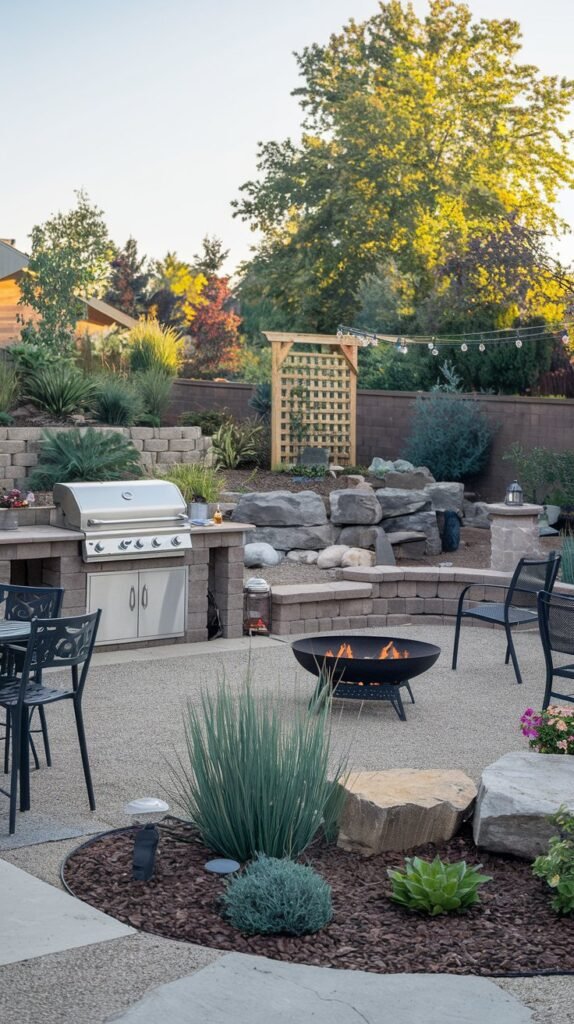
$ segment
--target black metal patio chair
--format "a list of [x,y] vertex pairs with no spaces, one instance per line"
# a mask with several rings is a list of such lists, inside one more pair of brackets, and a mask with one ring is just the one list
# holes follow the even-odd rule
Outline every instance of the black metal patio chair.
[[[546,668],[546,680],[543,709],[547,708],[554,698],[569,702],[574,702],[574,663],[558,666],[554,665],[553,652],[570,655],[574,655],[574,597],[543,591],[538,594],[538,618]],[[567,694],[561,693],[553,689],[553,677],[571,681],[571,692]]]
[[[517,682],[521,684],[522,680],[512,635],[512,628],[518,625],[538,622],[537,596],[540,591],[552,592],[562,556],[554,551],[544,560],[520,559],[508,587],[497,584],[472,583],[465,587],[459,596],[456,621],[452,666],[452,670],[456,670],[461,624],[463,618],[472,618],[504,627],[507,641],[505,665],[511,658]],[[467,592],[476,587],[504,589],[506,593],[505,600],[501,602],[480,601],[476,606],[464,608]]]
[[[12,737],[11,754],[10,791],[1,790],[10,800],[9,825],[11,835],[15,830],[17,795],[20,791],[20,811],[28,810],[30,806],[29,781],[29,731],[30,712],[36,708],[67,700],[72,702],[74,711],[83,769],[91,811],[96,808],[86,743],[82,711],[82,698],[101,614],[100,610],[85,615],[56,619],[34,619],[22,666],[10,681],[4,680],[0,692],[0,706],[4,707],[10,720],[10,729]],[[41,681],[41,673],[51,668],[71,670],[71,687],[63,689],[45,686]]]
[[[0,613],[5,621],[29,622],[34,618],[57,618],[60,614],[64,593],[63,588],[49,587],[21,586],[10,584],[0,584]],[[13,674],[15,660],[23,661],[25,646],[10,644],[0,648],[0,688],[4,677]],[[51,767],[51,757],[48,733],[44,709],[39,707],[40,730],[30,730],[30,745],[36,768],[40,766],[32,736],[33,733],[42,732],[46,763]],[[5,734],[4,771],[8,773],[10,736],[8,719],[4,724]]]

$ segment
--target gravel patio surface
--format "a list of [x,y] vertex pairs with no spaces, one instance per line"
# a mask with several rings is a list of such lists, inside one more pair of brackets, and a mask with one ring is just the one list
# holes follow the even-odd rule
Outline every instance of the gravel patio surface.
[[[518,634],[517,648],[525,683],[519,688],[510,667],[504,665],[504,633],[463,627],[458,672],[450,671],[453,631],[450,627],[403,626],[391,632],[398,637],[426,640],[440,645],[443,653],[429,673],[414,681],[415,705],[407,704],[407,723],[400,722],[389,704],[335,703],[332,723],[334,756],[347,752],[352,768],[372,770],[394,767],[431,768],[461,768],[477,781],[484,767],[508,751],[526,749],[518,728],[518,718],[526,706],[540,706],[543,690],[543,658],[536,632]],[[232,685],[239,685],[249,665],[258,690],[278,694],[286,715],[306,706],[314,680],[296,664],[288,644],[255,638],[249,650],[240,641],[198,646],[197,651],[155,650],[152,658],[142,650],[113,662],[108,654],[92,667],[85,694],[85,717],[97,803],[96,818],[111,827],[128,824],[122,808],[127,798],[169,792],[169,763],[183,750],[182,716],[187,700],[198,703],[202,686],[213,687],[224,673]],[[39,1019],[33,985],[46,980],[46,957],[0,970],[0,989],[11,994],[0,998],[3,1024],[43,1023],[78,1024],[102,1022],[151,986],[190,972],[197,948],[148,937],[140,944],[149,952],[153,965],[144,957],[138,967],[133,938],[114,941],[114,958],[104,946],[89,947],[80,953],[58,954],[58,978],[69,972],[69,982],[60,994],[52,990],[50,1006]],[[31,775],[32,807],[58,818],[90,821],[71,709],[62,706],[48,711],[54,766]],[[571,1007],[574,1003],[574,978],[514,980],[502,983],[536,1010],[535,1022],[572,1022]],[[81,839],[2,852],[0,856],[57,885],[59,862]],[[109,978],[101,1007],[88,1004],[80,989],[98,975],[95,964],[106,961]],[[7,802],[0,797],[0,834],[7,831]],[[75,964],[81,965],[77,986],[74,980]]]

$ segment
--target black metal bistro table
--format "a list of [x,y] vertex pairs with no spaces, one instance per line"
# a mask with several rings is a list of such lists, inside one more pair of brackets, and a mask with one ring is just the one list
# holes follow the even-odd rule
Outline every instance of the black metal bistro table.
[[[27,711],[24,706],[21,728],[20,777],[20,811],[29,810],[30,806],[29,763],[29,724]],[[31,621],[0,620],[0,647],[14,642],[23,643],[27,642],[31,632]],[[2,683],[0,678],[0,701],[2,690]]]

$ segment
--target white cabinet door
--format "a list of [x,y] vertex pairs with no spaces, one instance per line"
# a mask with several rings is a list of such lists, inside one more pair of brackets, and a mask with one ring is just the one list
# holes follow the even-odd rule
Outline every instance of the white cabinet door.
[[88,575],[88,611],[102,610],[97,639],[97,644],[118,642],[138,639],[138,609],[139,601],[138,572],[96,572]]
[[147,638],[184,635],[185,630],[187,597],[187,566],[168,569],[153,569],[139,571],[139,638]]

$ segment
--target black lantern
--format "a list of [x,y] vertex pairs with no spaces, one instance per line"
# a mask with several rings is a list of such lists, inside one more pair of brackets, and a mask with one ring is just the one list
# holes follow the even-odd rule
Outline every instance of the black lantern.
[[243,613],[244,627],[244,633],[248,635],[269,635],[271,627],[271,587],[263,578],[253,577],[246,582],[244,589],[244,609]]
[[523,504],[523,491],[517,480],[516,480],[509,484],[506,491],[505,504],[515,506],[519,506]]

